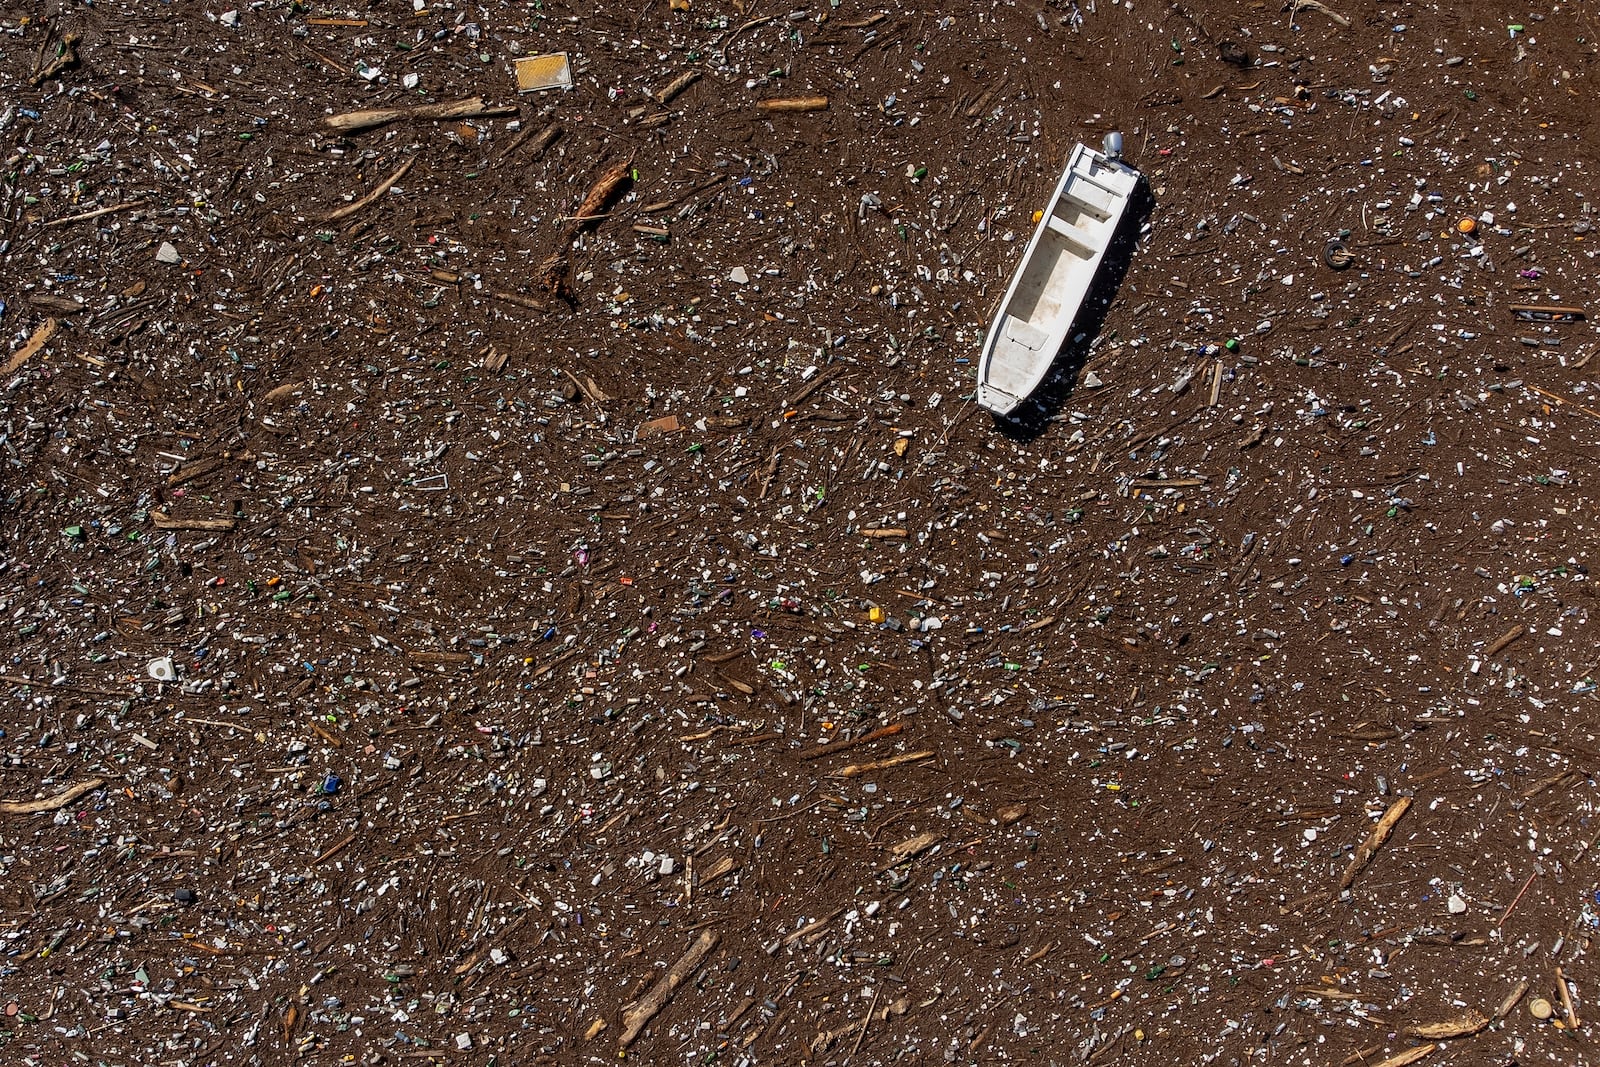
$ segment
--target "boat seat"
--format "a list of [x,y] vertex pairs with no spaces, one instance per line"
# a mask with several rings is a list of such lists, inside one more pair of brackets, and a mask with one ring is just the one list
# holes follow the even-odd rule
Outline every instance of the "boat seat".
[[1015,316],[1008,318],[1006,329],[1006,338],[1032,351],[1037,352],[1043,349],[1048,340],[1048,333]]
[[1083,175],[1075,172],[1074,177],[1063,191],[1064,198],[1084,207],[1102,221],[1111,217],[1115,210],[1116,195]]
[[1115,196],[1122,196],[1110,182],[1098,174],[1094,163],[1090,161],[1082,168],[1073,170],[1073,175],[1078,179],[1091,184]]
[[1071,224],[1056,215],[1050,215],[1047,220],[1047,228],[1064,238],[1069,247],[1069,251],[1081,258],[1091,258],[1095,253],[1095,243],[1086,229]]

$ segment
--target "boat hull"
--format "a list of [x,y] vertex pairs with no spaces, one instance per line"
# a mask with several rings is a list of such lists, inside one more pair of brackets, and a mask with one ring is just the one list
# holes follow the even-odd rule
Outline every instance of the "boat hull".
[[998,415],[1011,415],[1045,379],[1089,293],[1138,182],[1138,172],[1081,144],[1076,145],[1030,240],[987,334],[978,370],[977,403]]

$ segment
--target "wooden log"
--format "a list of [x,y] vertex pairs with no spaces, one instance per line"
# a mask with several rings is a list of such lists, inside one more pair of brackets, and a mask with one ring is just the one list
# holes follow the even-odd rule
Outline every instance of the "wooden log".
[[708,930],[702,932],[696,942],[657,980],[645,995],[624,1010],[622,1016],[623,1030],[618,1039],[619,1051],[629,1047],[649,1022],[665,1005],[679,986],[695,971],[720,941],[720,935]]

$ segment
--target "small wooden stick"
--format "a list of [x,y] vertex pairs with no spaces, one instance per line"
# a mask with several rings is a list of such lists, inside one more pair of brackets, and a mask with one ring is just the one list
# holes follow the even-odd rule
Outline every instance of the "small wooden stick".
[[678,95],[701,76],[701,72],[694,70],[685,72],[672,80],[656,94],[656,99],[659,104],[665,105]]
[[756,107],[761,111],[767,113],[782,113],[809,112],[826,110],[829,105],[829,97],[818,96],[775,98],[758,101]]
[[1447,1040],[1473,1035],[1485,1029],[1492,1020],[1475,1009],[1468,1009],[1465,1013],[1455,1018],[1433,1023],[1416,1025],[1408,1028],[1405,1032],[1409,1036],[1433,1040]]
[[878,728],[851,740],[819,746],[797,754],[801,760],[812,760],[846,750],[900,733],[904,727],[904,722],[895,722]]
[[1293,0],[1291,18],[1298,14],[1299,9],[1307,9],[1322,13],[1343,28],[1348,28],[1351,24],[1350,19],[1332,10],[1318,0]]
[[1507,1017],[1530,988],[1530,983],[1527,979],[1523,979],[1508,993],[1501,1003],[1495,1014],[1495,1018],[1500,1019]]
[[1600,411],[1591,408],[1536,386],[1528,385],[1527,388],[1547,398],[1557,405],[1571,407],[1595,419],[1600,419]]
[[324,222],[333,222],[349,217],[369,206],[387,193],[413,167],[417,156],[410,156],[392,173],[365,196],[330,213],[324,217]]
[[0,814],[11,815],[26,815],[59,810],[86,794],[105,785],[105,779],[96,777],[69,787],[50,797],[37,800],[0,802]]
[[875,986],[873,998],[867,1014],[863,1021],[855,1043],[850,1053],[850,1058],[854,1057],[861,1047],[873,1017],[882,989],[882,984]]
[[1556,965],[1555,972],[1557,983],[1557,989],[1562,1005],[1567,1025],[1573,1029],[1579,1029],[1582,1024],[1571,996],[1570,990],[1562,968]]
[[129,700],[134,694],[97,688],[72,685],[70,684],[31,679],[24,676],[0,675],[0,681],[19,685],[112,697]]
[[640,208],[640,214],[652,214],[663,211],[675,206],[683,200],[715,185],[725,180],[727,175],[717,175],[706,181],[696,184],[685,191],[667,200],[650,203]]
[[785,947],[823,928],[845,910],[842,908],[838,908],[822,917],[783,936],[776,944],[780,947]]
[[1519,624],[1512,627],[1493,642],[1485,649],[1484,656],[1485,660],[1492,658],[1526,633],[1526,629],[1523,625]]
[[890,862],[880,869],[885,870],[902,864],[944,841],[945,835],[937,831],[928,831],[899,842],[890,848]]
[[759,493],[758,499],[765,499],[781,459],[781,448],[775,448],[765,469]]
[[313,860],[313,866],[319,865],[337,854],[354,841],[357,835],[355,833],[351,833],[327,849]]
[[873,539],[903,539],[909,536],[907,528],[864,528],[857,531],[858,536]]
[[[558,124],[551,124],[543,129],[533,141],[529,149],[532,158],[536,159],[563,134],[563,128]],[[509,142],[501,154],[502,159],[509,157],[526,141],[533,132],[534,127],[528,126]]]
[[601,174],[569,220],[581,224],[569,230],[568,246],[582,224],[603,219],[608,215],[607,209],[629,181],[631,176],[632,156],[613,165]]
[[1497,929],[1509,918],[1511,913],[1520,901],[1531,885],[1538,873],[1537,869],[1528,876],[1521,888],[1495,925]]
[[236,524],[236,519],[171,519],[163,512],[152,508],[148,513],[153,525],[159,529],[202,531],[223,531],[232,530]]
[[544,313],[547,309],[545,304],[531,298],[519,294],[501,290],[491,290],[491,295],[497,299],[522,307]]
[[1428,1043],[1405,1051],[1373,1065],[1373,1067],[1405,1067],[1420,1060],[1429,1055],[1439,1047],[1437,1043]]
[[723,856],[715,862],[703,873],[698,876],[696,880],[698,885],[703,888],[726,876],[739,870],[741,865],[729,856]]
[[852,778],[864,774],[934,758],[938,754],[932,750],[924,750],[915,752],[906,753],[885,759],[863,764],[853,764],[833,773],[828,777]]
[[1401,797],[1386,811],[1365,841],[1361,844],[1340,879],[1339,890],[1347,889],[1388,839],[1398,821],[1405,814],[1412,802],[1412,797]]
[[788,402],[787,407],[796,408],[824,385],[831,381],[834,375],[831,371],[825,371],[817,376]]
[[1507,307],[1514,316],[1533,321],[1558,321],[1579,320],[1585,318],[1586,314],[1583,308],[1574,306],[1530,304],[1512,304]]
[[599,390],[591,378],[582,380],[563,368],[563,372],[586,398],[595,403],[602,403],[611,399],[608,395]]
[[771,21],[781,16],[774,14],[750,20],[736,28],[723,43],[720,50],[722,61],[726,61],[727,52],[736,38],[746,30]]
[[43,228],[48,229],[62,226],[148,205],[147,200],[136,200],[105,207],[45,222]]

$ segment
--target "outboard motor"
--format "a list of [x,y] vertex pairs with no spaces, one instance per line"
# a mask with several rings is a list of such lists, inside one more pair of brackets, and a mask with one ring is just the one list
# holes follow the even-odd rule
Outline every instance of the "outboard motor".
[[1103,153],[1107,159],[1113,162],[1121,162],[1123,152],[1123,139],[1121,133],[1114,131],[1105,135],[1103,142]]

